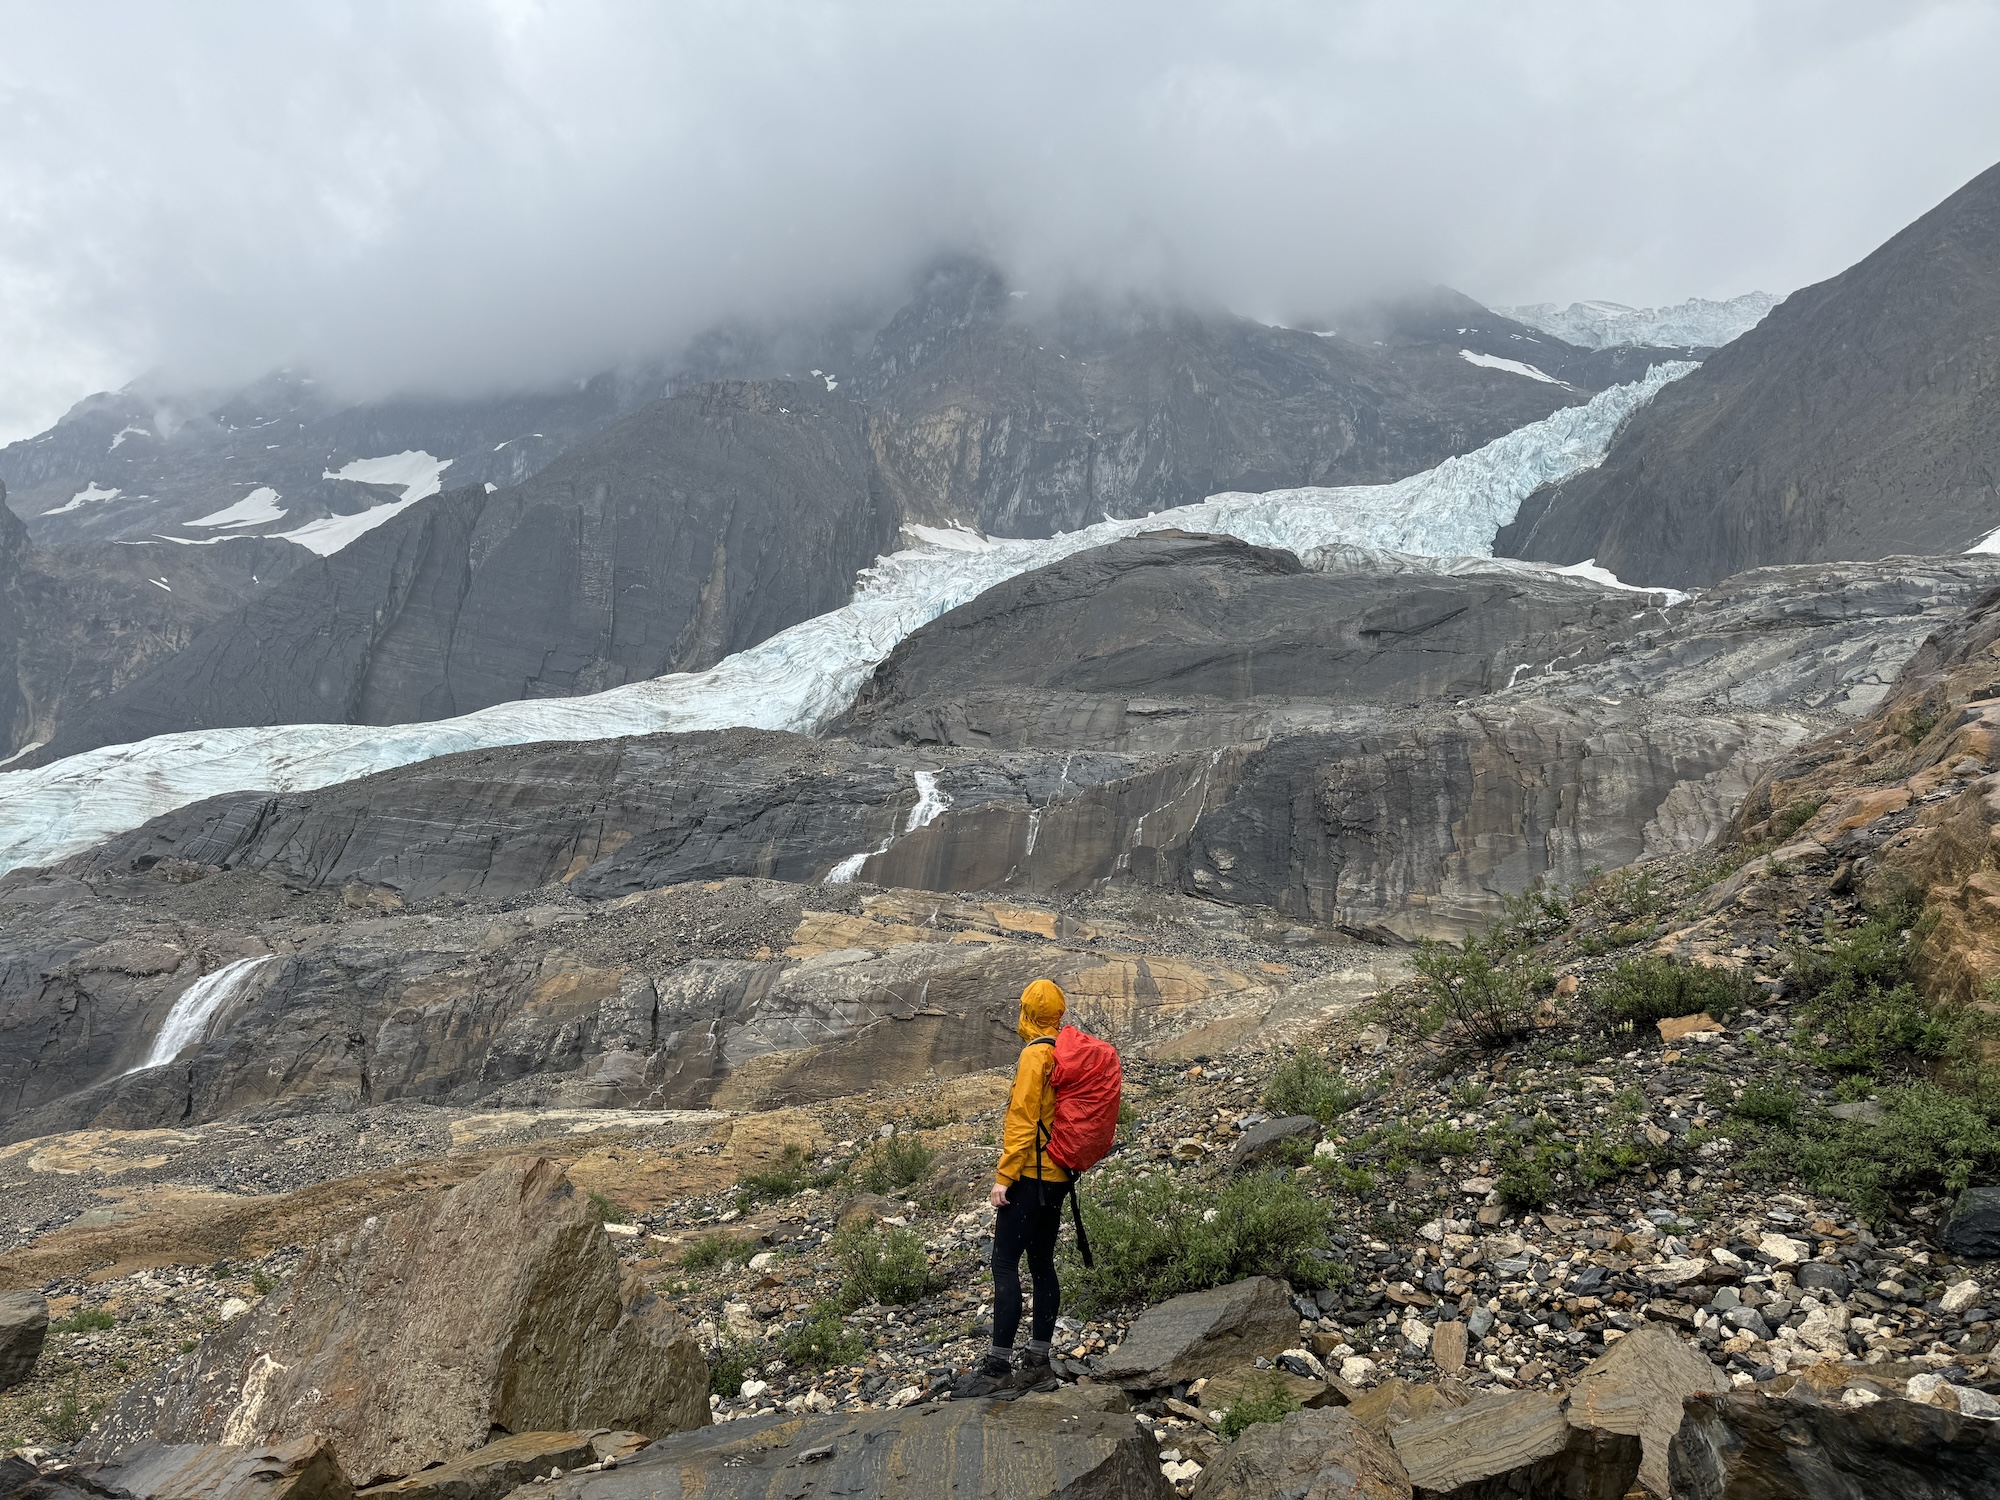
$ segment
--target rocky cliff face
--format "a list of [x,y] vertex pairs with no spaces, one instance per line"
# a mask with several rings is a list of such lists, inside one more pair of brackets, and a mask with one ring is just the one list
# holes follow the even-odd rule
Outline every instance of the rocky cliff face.
[[2000,526],[2000,306],[2000,166],[1988,170],[1852,268],[1793,296],[1632,420],[1601,468],[1533,498],[1496,544],[1501,552],[1568,563],[1592,557],[1624,578],[1652,583],[1703,584],[1760,564],[1965,551]]
[[452,716],[502,701],[594,691],[663,673],[703,667],[786,626],[844,603],[856,572],[892,544],[896,521],[879,494],[859,408],[815,383],[718,384],[658,402],[566,455],[525,483],[490,495],[465,489],[433,498],[298,573],[69,725],[41,759],[179,729],[289,722],[395,723]]
[[[34,547],[19,519],[5,505],[5,487],[0,485],[0,760],[41,744],[186,646],[209,624],[283,580],[309,554],[287,542],[253,539],[204,548],[90,545],[50,549]],[[31,749],[14,762],[25,765],[35,757]]]

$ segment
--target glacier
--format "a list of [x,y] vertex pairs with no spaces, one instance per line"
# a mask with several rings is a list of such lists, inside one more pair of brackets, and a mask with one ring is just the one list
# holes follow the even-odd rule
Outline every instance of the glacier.
[[1550,303],[1494,308],[1494,312],[1581,347],[1595,349],[1633,345],[1673,348],[1720,347],[1757,325],[1781,299],[1768,293],[1754,291],[1721,301],[1699,298],[1662,308],[1635,308],[1611,301],[1578,301],[1562,308]]
[[910,633],[1007,579],[1114,540],[1163,529],[1222,534],[1305,556],[1331,548],[1354,564],[1378,553],[1486,561],[1487,568],[1534,569],[1544,565],[1490,559],[1493,537],[1535,489],[1597,466],[1624,420],[1696,364],[1675,361],[1411,477],[1387,484],[1227,493],[1144,517],[1117,519],[1044,539],[996,538],[952,527],[906,526],[916,545],[881,558],[861,574],[849,604],[780,632],[702,672],[669,675],[585,696],[498,704],[455,719],[399,725],[296,724],[189,731],[89,751],[39,768],[0,775],[0,872],[51,863],[179,807],[223,792],[303,792],[452,753],[539,741],[589,741],[633,735],[742,727],[810,733],[846,708],[873,669]]

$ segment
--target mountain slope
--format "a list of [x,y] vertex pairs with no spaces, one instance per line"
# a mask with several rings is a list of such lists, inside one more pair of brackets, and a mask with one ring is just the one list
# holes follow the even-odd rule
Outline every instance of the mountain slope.
[[1505,554],[1569,563],[1592,557],[1627,580],[1698,585],[1759,564],[1963,552],[2000,527],[2000,168],[1995,166],[1841,275],[1797,293],[1631,421],[1600,468],[1532,498],[1495,544]]

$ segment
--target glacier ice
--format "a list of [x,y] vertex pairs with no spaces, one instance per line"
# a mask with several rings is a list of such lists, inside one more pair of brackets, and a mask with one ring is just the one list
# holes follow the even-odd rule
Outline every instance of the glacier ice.
[[1721,301],[1693,298],[1673,306],[1641,309],[1609,301],[1583,301],[1560,308],[1550,302],[1492,309],[1499,314],[1584,348],[1599,349],[1633,344],[1667,348],[1720,347],[1757,325],[1781,299],[1767,293],[1754,291]]
[[911,526],[917,545],[884,557],[863,572],[849,604],[785,630],[703,672],[669,675],[587,696],[504,703],[453,719],[392,726],[299,724],[190,731],[96,749],[39,768],[0,775],[0,871],[53,862],[180,806],[228,791],[305,791],[446,754],[536,741],[584,741],[650,733],[743,727],[810,732],[847,707],[871,671],[909,633],[1011,577],[1121,538],[1164,529],[1223,534],[1300,554],[1344,548],[1351,560],[1376,552],[1481,561],[1488,568],[1535,569],[1535,564],[1490,559],[1492,539],[1533,490],[1598,465],[1623,420],[1695,364],[1656,364],[1642,380],[1612,388],[1422,473],[1385,485],[1227,493],[1146,517],[1112,520],[1045,539],[993,538],[959,528]]

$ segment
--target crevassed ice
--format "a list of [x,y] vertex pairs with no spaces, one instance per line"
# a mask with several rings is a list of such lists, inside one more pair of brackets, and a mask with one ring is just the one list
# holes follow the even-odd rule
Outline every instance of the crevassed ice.
[[1442,557],[1487,557],[1495,534],[1533,490],[1597,465],[1624,419],[1695,365],[1681,362],[1654,366],[1643,380],[1611,389],[1415,476],[1385,485],[1224,494],[1147,517],[1109,521],[1046,539],[985,538],[964,530],[910,527],[919,545],[885,557],[863,572],[849,605],[793,626],[703,672],[670,675],[588,696],[501,704],[453,719],[397,726],[295,725],[192,731],[94,750],[33,770],[0,776],[0,871],[53,862],[179,806],[227,791],[305,791],[450,753],[537,741],[581,741],[648,733],[743,727],[810,732],[847,707],[872,669],[909,633],[1009,578],[1120,538],[1167,528],[1222,534],[1299,553],[1339,545]]

